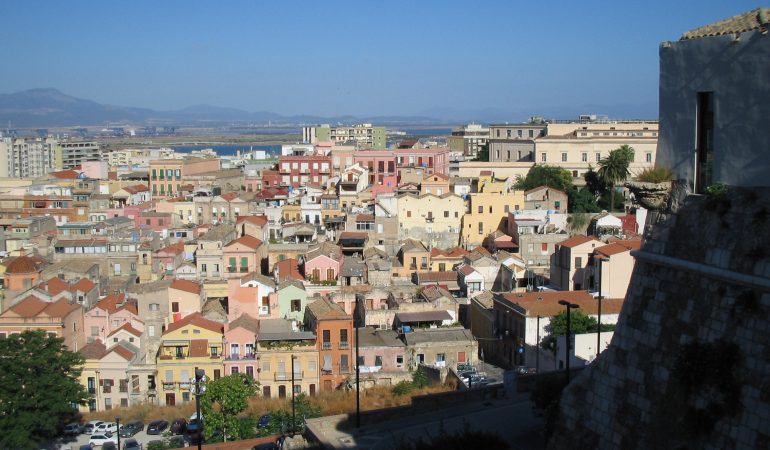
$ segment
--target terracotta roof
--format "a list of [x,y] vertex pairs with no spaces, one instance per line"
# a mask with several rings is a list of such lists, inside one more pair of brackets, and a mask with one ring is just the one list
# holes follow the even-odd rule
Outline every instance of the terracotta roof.
[[706,37],[745,32],[758,29],[762,27],[767,27],[770,20],[770,8],[758,8],[751,11],[722,20],[687,32],[682,35],[681,40],[685,40]]
[[200,294],[201,290],[201,285],[193,281],[180,279],[174,279],[169,287],[174,289],[184,291],[195,294]]
[[228,201],[231,201],[237,198],[238,196],[239,195],[235,192],[231,192],[220,195],[222,198]]
[[559,246],[564,247],[570,248],[578,246],[586,243],[592,241],[597,240],[594,238],[589,236],[581,235],[576,235],[558,243]]
[[307,305],[306,310],[318,320],[323,320],[346,319],[352,320],[352,316],[347,314],[339,305],[324,297],[325,298],[318,299]]
[[365,232],[360,232],[344,231],[339,234],[339,239],[364,239],[368,237],[368,234]]
[[356,222],[374,222],[376,217],[372,214],[358,214],[356,217]]
[[257,249],[262,245],[262,241],[252,236],[248,235],[243,235],[243,236],[228,243],[225,247],[228,247],[235,244],[241,244],[255,250]]
[[140,337],[142,333],[142,332],[133,327],[129,321],[111,332],[108,336],[109,337],[117,333],[122,330],[124,330],[138,337]]
[[236,328],[242,328],[255,334],[257,333],[259,327],[259,323],[257,319],[246,313],[243,314],[229,323],[228,330],[232,330]]
[[52,278],[46,283],[45,290],[52,295],[55,296],[64,291],[68,291],[70,287],[68,283],[57,277]]
[[87,344],[78,351],[85,359],[93,359],[97,360],[102,358],[106,353],[106,347],[101,341],[97,339],[92,342]]
[[444,250],[434,247],[431,251],[431,259],[446,259],[444,258],[454,259],[461,258],[469,253],[468,251],[460,247],[455,247],[448,249]]
[[477,252],[485,256],[491,257],[492,256],[490,252],[485,248],[482,246],[478,246],[471,250],[471,254],[473,252]]
[[176,254],[183,253],[184,251],[184,243],[182,242],[177,242],[179,243],[172,244],[162,248],[156,251],[156,253],[162,252],[167,253]]
[[60,171],[52,172],[49,174],[56,178],[61,179],[77,179],[80,174],[76,171],[72,170],[64,170]]
[[595,248],[594,251],[596,253],[603,256],[610,256],[621,253],[630,251],[632,249],[626,246],[616,243],[612,243],[610,244]]
[[275,263],[274,267],[274,271],[277,270],[278,272],[278,278],[279,282],[287,279],[300,280],[300,281],[305,279],[299,271],[298,262],[295,258],[290,258],[279,262]]
[[409,238],[410,239],[405,239],[403,244],[401,248],[402,253],[406,252],[411,251],[427,252],[428,250],[422,242],[418,240]]
[[50,317],[65,317],[75,310],[81,308],[81,304],[75,304],[71,303],[66,299],[61,299],[57,301],[48,305],[43,312]]
[[[591,315],[596,315],[598,311],[598,300],[586,291],[545,291],[541,292],[511,293],[496,297],[496,301],[502,298],[511,303],[515,303],[526,310],[528,316],[532,317],[536,316],[551,317],[557,315],[565,310],[565,306],[559,304],[559,300],[565,300],[579,305],[581,311],[586,314]],[[608,299],[606,298],[602,300],[602,314],[619,314],[622,307],[623,299]]]
[[208,356],[208,340],[204,339],[196,339],[191,340],[190,344],[189,357],[203,357]]
[[123,187],[124,188],[122,189],[131,194],[135,194],[141,192],[147,192],[149,189],[147,185],[141,184],[136,185]]
[[437,272],[418,272],[417,275],[419,282],[430,282],[453,281],[457,280],[457,271],[445,271],[443,272],[439,271]]
[[97,286],[93,282],[86,278],[82,278],[72,286],[72,290],[78,290],[82,292],[89,292]]
[[195,312],[185,317],[178,321],[171,323],[164,334],[167,334],[188,325],[192,325],[200,328],[204,328],[216,332],[223,333],[223,325],[217,322],[204,318],[200,312]]
[[458,268],[458,272],[462,273],[463,275],[467,276],[477,271],[471,266],[465,264]]
[[46,265],[46,262],[42,259],[36,256],[20,255],[7,264],[6,267],[5,274],[28,274],[38,272]]
[[8,310],[21,317],[34,317],[41,313],[49,304],[33,296],[29,296],[12,306]]
[[133,358],[135,354],[134,353],[123,346],[119,344],[114,346],[108,351],[116,353],[122,357],[126,360],[129,361]]
[[97,302],[96,306],[110,313],[114,312],[118,309],[118,305],[125,301],[125,293],[112,293],[114,294],[109,294],[102,299]]
[[483,170],[479,172],[480,177],[481,176],[492,176],[493,174],[493,172],[489,170]]
[[239,216],[236,221],[236,224],[239,224],[243,222],[247,222],[252,223],[259,226],[265,226],[268,222],[267,217],[263,215],[257,216]]
[[130,312],[134,315],[138,315],[138,306],[136,301],[132,299],[127,301],[117,310],[119,310],[124,309]]

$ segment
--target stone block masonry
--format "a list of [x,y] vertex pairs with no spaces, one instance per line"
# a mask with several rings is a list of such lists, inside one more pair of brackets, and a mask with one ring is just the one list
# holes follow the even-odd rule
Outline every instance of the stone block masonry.
[[649,215],[644,245],[635,255],[637,260],[625,304],[611,345],[595,362],[575,378],[563,394],[554,433],[549,443],[551,449],[625,448],[646,449],[681,448],[725,449],[734,448],[757,448],[770,442],[770,339],[770,188],[730,188],[726,197],[691,196],[680,186],[676,186],[664,210]]

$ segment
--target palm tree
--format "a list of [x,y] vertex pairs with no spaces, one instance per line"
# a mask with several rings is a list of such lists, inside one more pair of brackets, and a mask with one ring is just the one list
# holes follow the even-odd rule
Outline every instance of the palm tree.
[[607,157],[600,160],[598,172],[599,176],[611,185],[611,195],[610,212],[614,207],[614,201],[615,187],[617,183],[625,180],[630,175],[629,166],[633,160],[634,154],[634,149],[628,145],[623,145],[618,148],[611,151]]

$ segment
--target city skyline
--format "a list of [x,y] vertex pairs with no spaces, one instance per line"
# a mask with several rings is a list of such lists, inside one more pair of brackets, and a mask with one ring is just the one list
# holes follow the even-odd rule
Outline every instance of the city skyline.
[[32,88],[52,87],[73,96],[113,105],[173,110],[201,104],[290,115],[343,116],[416,115],[448,120],[522,120],[531,115],[569,117],[584,112],[618,117],[657,118],[658,46],[661,41],[680,39],[669,30],[688,30],[753,9],[756,5],[744,1],[725,4],[718,2],[651,3],[643,8],[599,2],[577,5],[567,3],[543,5],[490,2],[474,8],[455,2],[364,4],[341,2],[303,4],[294,2],[260,3],[237,2],[224,5],[179,3],[115,5],[84,2],[73,4],[11,2],[7,7],[8,26],[0,32],[0,56],[15,63],[0,67],[0,79],[5,94]]

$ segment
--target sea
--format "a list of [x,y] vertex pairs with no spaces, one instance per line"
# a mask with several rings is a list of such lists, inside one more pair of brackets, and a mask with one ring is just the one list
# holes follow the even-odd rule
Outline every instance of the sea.
[[236,145],[232,144],[210,144],[206,145],[201,145],[169,146],[177,152],[184,153],[190,153],[193,151],[207,149],[212,149],[216,151],[218,156],[235,156],[238,149],[242,152],[252,150],[263,150],[272,155],[280,155],[281,151],[281,145],[246,145],[240,144]]

